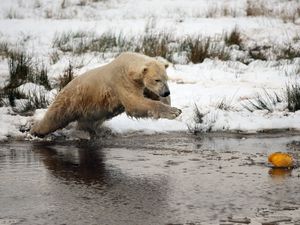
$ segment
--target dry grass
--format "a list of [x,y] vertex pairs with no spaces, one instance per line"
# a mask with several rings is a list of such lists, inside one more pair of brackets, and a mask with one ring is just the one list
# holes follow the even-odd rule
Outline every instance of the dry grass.
[[[271,45],[267,46],[258,45],[254,47],[247,47],[244,43],[243,36],[240,30],[236,27],[231,31],[221,36],[210,37],[194,36],[188,35],[181,38],[176,37],[171,33],[154,29],[154,21],[146,26],[144,35],[136,37],[125,36],[123,33],[115,33],[108,31],[98,35],[92,32],[76,31],[78,32],[64,32],[60,34],[56,34],[52,45],[54,50],[50,57],[51,64],[55,63],[66,53],[77,55],[93,52],[100,56],[105,57],[108,53],[111,57],[125,51],[130,51],[139,52],[151,56],[160,56],[173,63],[178,63],[176,55],[181,57],[181,62],[192,63],[202,63],[206,58],[224,60],[222,61],[234,60],[238,60],[246,64],[254,60],[274,60],[287,59],[291,60],[300,56],[300,50],[293,47],[298,40],[297,36],[293,38],[293,42],[283,48],[277,48]],[[238,51],[243,51],[245,56],[238,58],[231,57],[232,46],[238,46],[238,48],[233,47]]]
[[218,4],[209,4],[210,3],[209,1],[207,5],[209,5],[205,11],[200,11],[194,14],[193,16],[199,18],[210,18],[229,17],[236,17],[242,15],[237,8],[235,8],[224,2],[222,4],[221,0]]
[[265,16],[269,15],[269,11],[265,6],[262,1],[259,1],[247,0],[246,13],[246,15],[252,17]]
[[237,27],[236,27],[228,34],[226,33],[224,37],[224,40],[227,46],[234,45],[236,45],[241,46],[242,42],[241,33]]
[[108,52],[115,52],[120,53],[118,52],[126,51],[133,47],[132,43],[130,39],[126,39],[122,34],[115,34],[110,31],[105,32],[97,37],[95,33],[80,31],[75,32],[64,32],[60,34],[56,34],[53,40],[52,47],[57,49],[63,52],[70,52],[74,54],[79,55],[89,52],[99,52],[103,53]]
[[287,110],[291,112],[296,112],[294,111],[300,110],[300,84],[296,82],[287,85],[282,96],[284,97],[280,97],[279,94],[275,93],[271,93],[264,90],[264,94],[257,94],[256,98],[253,100],[248,100],[248,102],[247,103],[242,105],[244,108],[251,112],[255,111],[256,110],[266,110],[269,112],[274,112],[276,105],[282,102],[286,102],[287,104]]
[[200,134],[198,133],[203,133],[204,131],[201,127],[204,121],[203,120],[203,119],[205,115],[205,114],[202,113],[197,105],[195,103],[194,110],[194,118],[193,116],[194,125],[192,126],[188,125],[188,128],[189,132],[195,135]]
[[233,105],[233,101],[234,97],[231,98],[231,99],[224,97],[222,100],[217,103],[216,108],[226,111],[236,111],[236,109]]
[[276,54],[276,59],[279,60],[283,59],[287,59],[291,60],[295,58],[300,57],[300,49],[294,47],[290,44],[285,47],[286,48],[280,49],[279,53]]
[[260,46],[254,48],[248,49],[248,52],[250,59],[266,61],[269,59],[267,55],[267,53],[271,47],[267,46],[262,47]]
[[62,90],[70,81],[74,79],[74,68],[71,63],[72,62],[69,62],[69,66],[65,69],[63,75],[59,77],[58,82],[58,86],[59,90]]
[[300,84],[298,83],[293,83],[295,84],[291,84],[287,85],[285,90],[287,103],[288,103],[288,110],[292,112],[294,112],[298,110],[300,110]]
[[76,4],[79,6],[85,6],[89,4],[90,3],[104,2],[108,0],[78,0],[80,1]]
[[49,100],[48,99],[44,93],[40,92],[31,92],[29,95],[25,96],[26,100],[24,103],[22,103],[20,107],[16,108],[14,108],[14,112],[18,113],[19,114],[29,116],[33,115],[35,109],[47,108],[50,104]]
[[10,51],[8,54],[9,75],[9,81],[7,86],[5,87],[10,89],[15,88],[21,85],[22,84],[26,83],[26,81],[30,80],[30,76],[32,76],[33,72],[33,66],[32,57],[30,56],[26,53],[22,51]]
[[60,59],[60,55],[58,50],[53,50],[49,55],[50,60],[50,64],[52,65],[57,63]]
[[243,107],[249,111],[252,112],[256,110],[266,110],[269,112],[273,112],[277,104],[282,102],[284,100],[275,92],[272,94],[267,91],[265,89],[263,94],[257,94],[256,98],[253,100],[248,100],[247,104],[243,104]]
[[123,51],[127,51],[131,49],[134,44],[130,38],[126,39],[124,35],[122,33],[116,34],[115,34],[110,31],[104,33],[97,37],[93,38],[88,49],[88,51],[92,51],[104,53],[106,52],[110,52],[119,53]]
[[[30,100],[30,96],[26,96],[19,91],[18,88],[21,85],[30,82],[40,85],[44,86],[48,90],[52,89],[51,88],[48,78],[47,69],[43,63],[40,64],[34,63],[33,58],[25,52],[21,50],[14,50],[16,51],[9,50],[8,54],[9,78],[7,83],[1,92],[1,103],[6,102],[2,99],[8,99],[9,106],[16,107],[15,101],[18,99],[25,99],[27,98],[31,105],[38,106],[38,98],[33,95]],[[27,109],[30,108],[28,104],[25,108]],[[43,99],[39,99],[41,100],[40,104],[42,104]]]
[[6,19],[23,19],[24,17],[24,16],[20,14],[17,10],[17,9],[10,8],[6,13],[5,16]]
[[[217,58],[221,60],[230,60],[230,55],[228,49],[223,45],[221,44],[222,40],[213,41],[209,38],[187,36],[182,39],[176,39],[172,34],[162,31],[159,32],[152,29],[152,25],[148,25],[145,30],[145,34],[139,37],[134,38],[132,37],[125,37],[122,33],[116,34],[110,31],[105,32],[98,36],[93,33],[84,32],[80,31],[76,32],[65,32],[55,35],[52,46],[63,53],[70,53],[78,55],[84,54],[88,52],[94,52],[103,54],[106,53],[112,53],[116,55],[125,51],[132,51],[139,52],[152,57],[160,56],[174,63],[172,56],[176,53],[184,52],[187,57],[188,62],[196,63],[203,62],[205,58]],[[56,62],[57,54],[51,56],[52,62]],[[230,41],[233,41],[233,37],[231,37]]]
[[9,47],[9,43],[5,41],[1,41],[0,44],[0,55],[2,58],[6,58],[8,55],[9,49],[8,45]]
[[222,46],[220,42],[214,42],[209,38],[203,38],[202,36],[199,36],[195,37],[188,37],[184,39],[180,45],[180,51],[186,52],[188,62],[196,63],[200,63],[204,61],[207,58],[216,58],[222,60],[228,60],[230,59],[230,55],[228,49],[224,46]]
[[[259,1],[253,0],[247,0],[246,11],[246,15],[252,17],[261,17],[259,16],[278,18],[282,19],[285,22],[291,22],[295,23],[296,19],[298,19],[300,15],[300,9],[299,2],[297,1],[293,2],[291,1],[287,1],[285,5],[283,1],[280,6],[281,7],[276,7],[275,8],[276,4],[268,4],[269,2],[265,0],[257,0]],[[293,4],[288,4],[290,3],[295,3]]]
[[171,53],[171,48],[169,47],[169,43],[172,42],[172,35],[164,32],[161,32],[155,33],[150,32],[145,35],[141,37],[140,45],[135,49],[136,52],[140,52],[144,54],[152,57],[159,56],[170,60],[172,52]]
[[205,58],[207,58],[209,54],[209,50],[211,43],[211,42],[210,38],[203,38],[200,36],[196,36],[198,37],[188,37],[182,41],[182,42],[180,45],[180,50],[187,53],[187,57],[189,62],[195,63],[199,63],[203,62]]

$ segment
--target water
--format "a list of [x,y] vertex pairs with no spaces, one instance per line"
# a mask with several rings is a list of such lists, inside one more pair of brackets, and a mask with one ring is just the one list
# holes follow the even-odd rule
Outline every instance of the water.
[[218,135],[195,136],[175,133],[159,135],[139,135],[111,137],[91,142],[14,142],[2,143],[0,147],[0,224],[92,224],[111,225],[128,224],[132,225],[173,224],[234,224],[238,222],[256,224],[264,222],[279,222],[276,224],[300,224],[300,171],[298,167],[292,170],[278,170],[270,168],[266,161],[268,154],[275,151],[288,151],[298,160],[300,155],[298,144],[300,136],[278,134],[259,136],[248,136],[244,139],[240,136]]

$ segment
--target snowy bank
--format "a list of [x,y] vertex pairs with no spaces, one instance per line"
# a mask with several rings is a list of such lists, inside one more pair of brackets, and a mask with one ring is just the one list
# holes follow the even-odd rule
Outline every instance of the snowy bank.
[[[257,93],[263,94],[262,90],[272,91],[281,95],[284,85],[292,80],[282,72],[282,65],[260,62],[256,62],[246,66],[246,65],[236,62],[225,62],[213,60],[205,60],[202,64],[192,65],[176,65],[167,69],[170,79],[169,83],[170,87],[173,106],[181,108],[183,112],[179,117],[174,120],[161,119],[157,120],[147,119],[132,119],[123,114],[105,122],[104,126],[109,128],[115,133],[143,132],[149,134],[157,132],[163,132],[180,131],[186,132],[190,129],[196,128],[203,132],[212,131],[252,133],[280,129],[287,129],[300,130],[300,115],[299,111],[294,112],[288,112],[286,108],[286,102],[281,102],[274,106],[273,113],[266,110],[255,110],[252,112],[248,111],[244,106],[249,99],[254,99]],[[46,110],[37,110],[34,117],[24,117],[17,115],[11,115],[11,111],[7,108],[1,108],[1,139],[11,136],[18,136],[23,135],[19,132],[20,126],[35,120],[41,119]],[[195,114],[195,105],[203,115],[203,119],[202,123],[196,123],[194,118]],[[294,70],[290,67],[296,67],[299,61],[295,61],[297,63],[285,65],[287,70]],[[64,134],[69,134],[68,127]],[[30,85],[24,85],[24,87],[30,87]],[[219,106],[223,102],[224,107]]]

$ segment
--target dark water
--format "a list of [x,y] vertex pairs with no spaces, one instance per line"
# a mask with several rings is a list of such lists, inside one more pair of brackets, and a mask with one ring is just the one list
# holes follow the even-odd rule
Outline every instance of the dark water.
[[160,224],[234,224],[238,222],[257,224],[265,222],[279,222],[273,224],[300,224],[300,171],[298,167],[292,170],[273,170],[266,164],[267,154],[276,151],[289,151],[298,161],[300,154],[299,142],[300,136],[280,135],[249,136],[245,138],[230,136],[214,135],[199,137],[182,134],[149,135],[137,135],[122,137],[111,137],[91,142],[17,142],[1,143],[0,150],[0,224],[102,224],[116,225],[123,224],[135,225]]

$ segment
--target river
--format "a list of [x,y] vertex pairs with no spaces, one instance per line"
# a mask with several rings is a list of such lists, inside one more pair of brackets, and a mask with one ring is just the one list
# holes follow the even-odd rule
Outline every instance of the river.
[[111,136],[92,141],[11,141],[0,144],[0,225],[6,224],[69,224],[133,225],[214,224],[300,224],[300,171],[299,166],[291,170],[271,168],[267,161],[268,154],[277,151],[288,151],[298,162],[300,154],[300,136],[295,134],[230,135],[226,134],[212,134],[196,136],[183,133],[171,133],[150,135],[136,134],[124,136]]

